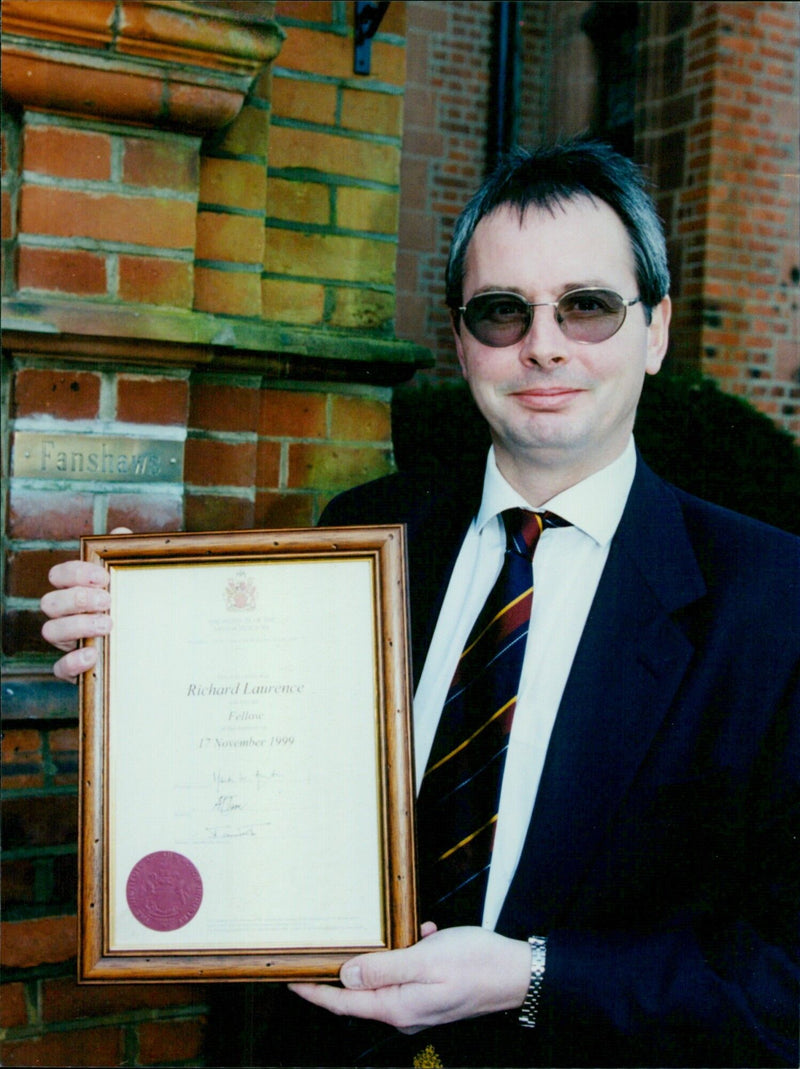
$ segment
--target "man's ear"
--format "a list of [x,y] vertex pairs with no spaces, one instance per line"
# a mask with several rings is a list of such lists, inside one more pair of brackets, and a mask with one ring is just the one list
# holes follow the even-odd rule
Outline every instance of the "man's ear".
[[648,374],[655,374],[659,371],[668,347],[669,337],[669,326],[671,318],[671,301],[669,296],[665,296],[659,304],[652,309],[650,322],[647,335],[647,357],[645,369]]

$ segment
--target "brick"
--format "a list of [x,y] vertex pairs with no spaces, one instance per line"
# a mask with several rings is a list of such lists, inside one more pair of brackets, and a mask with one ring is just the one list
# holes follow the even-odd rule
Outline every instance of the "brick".
[[2,864],[2,882],[0,882],[0,900],[4,914],[8,915],[7,911],[20,907],[29,907],[37,904],[36,897],[37,870],[41,866],[31,858],[26,859],[4,860]]
[[41,627],[44,619],[39,611],[7,609],[2,617],[3,650],[9,656],[32,653],[46,653],[52,656],[53,648],[41,637]]
[[39,415],[45,415],[61,419],[71,420],[96,418],[99,412],[100,386],[100,376],[91,372],[72,372],[44,369],[21,369],[16,376],[14,386],[14,413],[18,418]]
[[287,180],[271,176],[268,185],[267,208],[268,216],[275,218],[321,225],[328,225],[330,221],[330,202],[331,196],[329,187],[322,184],[303,181]]
[[[404,37],[406,34],[407,25],[406,4],[390,4],[386,11],[380,24],[379,31],[382,34],[391,34]],[[429,5],[421,5],[425,7]]]
[[10,860],[4,860],[2,867],[2,909],[7,917],[12,910],[34,906],[39,910],[44,907],[53,912],[75,912],[77,905],[77,853]]
[[332,395],[331,438],[355,441],[374,441],[391,442],[391,413],[389,403],[365,398]]
[[262,488],[267,487],[278,487],[280,483],[280,472],[281,450],[280,443],[260,441],[257,448],[257,462],[255,478],[255,485]]
[[0,1027],[7,1028],[23,1025],[28,1022],[27,1002],[25,994],[25,986],[21,983],[7,983],[0,988]]
[[310,82],[289,77],[276,76],[273,80],[272,101],[272,111],[274,116],[334,126],[336,119],[337,90],[334,85]]
[[205,992],[203,988],[189,985],[157,984],[153,985],[137,984],[84,986],[78,984],[71,978],[58,978],[42,982],[42,1018],[46,1023],[105,1016],[129,1012],[141,1009],[154,1010],[166,1008],[201,1006]]
[[195,309],[222,315],[261,316],[261,276],[254,272],[221,271],[211,268],[195,267]]
[[12,482],[9,498],[9,536],[16,539],[46,539],[58,541],[73,540],[93,533],[93,518],[94,496],[88,493],[25,490]]
[[7,1066],[97,1066],[104,1067],[122,1064],[124,1046],[122,1029],[116,1025],[98,1028],[54,1032],[31,1038],[5,1041],[2,1048],[2,1065]]
[[327,395],[313,392],[282,390],[264,390],[261,394],[261,405],[258,426],[259,434],[270,437],[313,438],[323,438],[327,436]]
[[154,494],[114,494],[109,497],[107,509],[107,526],[110,531],[119,526],[126,527],[137,533],[172,531],[180,531],[183,521],[183,499],[174,495]]
[[15,729],[9,728],[2,733],[2,783],[5,790],[44,786],[44,774],[41,736],[39,731],[30,729]]
[[393,293],[362,289],[348,289],[340,288],[336,292],[334,309],[329,321],[331,326],[342,328],[369,329],[390,328],[395,312],[395,297]]
[[207,382],[197,379],[192,382],[189,416],[189,423],[192,428],[208,430],[254,432],[256,428],[260,403],[260,390],[256,388],[237,386],[214,382]]
[[77,786],[79,765],[78,744],[74,729],[70,729],[64,733],[72,736],[71,745],[65,745],[60,748],[53,749],[52,735],[50,746],[50,760],[53,767],[52,776],[52,781],[55,786]]
[[185,530],[190,531],[218,531],[251,529],[254,524],[254,503],[246,497],[224,496],[187,492],[185,511]]
[[206,211],[200,211],[197,218],[197,258],[240,263],[261,264],[264,245],[264,221],[261,217],[242,216]]
[[388,449],[369,448],[353,448],[315,444],[292,444],[289,448],[289,464],[288,487],[294,489],[342,490],[389,473],[392,469],[391,454]]
[[185,476],[186,482],[196,486],[252,486],[256,461],[256,442],[229,443],[211,439],[201,439],[189,438],[186,443]]
[[308,0],[277,0],[275,8],[275,15],[278,20],[290,18],[305,21],[312,21],[311,17],[313,14],[313,21],[319,23],[333,23],[333,6],[331,0],[315,0],[313,8],[309,8]]
[[301,325],[314,325],[322,322],[325,310],[325,288],[321,285],[274,279],[263,279],[261,288],[263,314],[268,320]]
[[4,239],[13,239],[16,235],[16,218],[14,213],[10,193],[4,190],[0,197],[0,232]]
[[435,248],[437,232],[435,221],[426,210],[417,211],[406,209],[403,213],[399,226],[399,237],[401,245],[405,250],[415,250],[423,252],[433,251]]
[[39,598],[49,587],[48,574],[52,565],[75,558],[75,550],[33,549],[9,553],[7,560],[8,573],[6,582],[7,592],[13,597]]
[[345,128],[387,136],[401,137],[403,130],[403,97],[399,95],[348,89],[342,90],[341,125]]
[[272,126],[270,145],[270,169],[276,169],[297,167],[299,161],[311,161],[315,171],[395,185],[399,182],[400,149],[396,146],[354,137],[344,137],[323,131],[316,131],[278,126]]
[[[345,79],[353,78],[353,37],[319,30],[297,27],[290,27],[276,63],[281,70],[287,69]],[[396,86],[402,86],[405,78],[405,50],[403,46],[373,40],[371,51],[371,78]]]
[[99,194],[28,185],[23,188],[20,199],[20,229],[22,233],[91,238],[101,241],[118,241],[159,248],[193,249],[195,242],[195,206],[191,202],[160,197],[125,196],[117,194]]
[[214,150],[218,149],[233,155],[245,155],[259,157],[266,162],[270,131],[270,112],[263,108],[245,105],[233,123],[228,126],[220,138],[212,142]]
[[295,275],[308,275],[322,279],[390,284],[394,281],[395,256],[396,248],[393,243],[374,241],[366,238],[319,234],[307,234],[297,231],[284,231],[269,227],[265,251],[265,270],[276,274]]
[[178,1020],[142,1022],[139,1027],[139,1062],[143,1065],[157,1064],[162,1065],[166,1062],[178,1062],[198,1058],[202,1051],[206,1022],[203,1017],[187,1021]]
[[163,258],[120,255],[118,259],[118,270],[119,274],[118,293],[120,300],[128,302],[161,305],[187,309],[191,309],[194,292],[193,264],[182,261],[176,261]]
[[[67,961],[75,956],[77,947],[77,924],[75,916],[56,916],[19,921],[8,921],[2,923],[2,961],[6,968],[28,967],[48,963]],[[64,1065],[69,1063],[61,1062],[56,1064]]]
[[267,179],[266,170],[263,164],[239,160],[218,159],[205,156],[201,161],[200,174],[200,201],[207,205],[216,205],[261,211],[265,210]]
[[20,797],[4,800],[2,815],[4,849],[74,844],[77,834],[77,795]]
[[123,139],[122,178],[126,184],[145,187],[167,189],[178,192],[197,193],[199,172],[198,161],[199,157],[196,147],[176,138],[170,137],[165,141],[146,138],[127,138]]
[[28,126],[23,133],[23,170],[31,172],[46,174],[52,177],[102,181],[108,181],[111,176],[111,140],[110,135],[64,127],[47,126],[43,127]]
[[399,194],[347,187],[342,187],[337,192],[336,202],[337,224],[342,228],[396,235],[398,229],[399,209]]
[[116,413],[117,419],[124,422],[157,424],[162,426],[185,425],[188,411],[189,389],[187,381],[183,379],[159,376],[129,376],[121,374],[117,376],[117,396]]
[[94,38],[99,47],[102,42],[111,43],[111,25],[115,7],[113,0],[95,0],[92,4],[65,12],[62,0],[36,0],[36,20],[31,20],[29,3],[25,0],[4,0],[3,9],[7,19],[22,18],[30,22],[26,29],[33,36],[44,36],[48,38],[61,39],[66,25],[70,34],[80,31]]
[[314,523],[315,495],[301,493],[285,494],[265,492],[256,494],[255,522],[258,527],[271,528],[311,527]]
[[52,886],[48,895],[47,905],[52,904],[52,912],[61,911],[75,912],[77,908],[78,861],[77,850],[75,854],[64,854],[53,857],[50,861],[52,876]]
[[39,290],[89,296],[105,294],[107,289],[106,261],[104,256],[80,250],[61,250],[21,246],[18,251],[18,283],[20,290]]

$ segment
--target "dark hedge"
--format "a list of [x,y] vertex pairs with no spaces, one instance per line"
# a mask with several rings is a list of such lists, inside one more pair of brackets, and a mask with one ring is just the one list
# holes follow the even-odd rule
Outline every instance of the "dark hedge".
[[[691,493],[800,535],[800,453],[791,437],[745,400],[725,394],[715,383],[696,374],[665,371],[647,379],[640,404],[635,432],[637,444],[648,463],[660,475]],[[393,431],[396,461],[400,470],[414,470],[436,480],[454,478],[469,465],[483,465],[489,442],[488,430],[463,383],[425,384],[395,391],[393,405]]]

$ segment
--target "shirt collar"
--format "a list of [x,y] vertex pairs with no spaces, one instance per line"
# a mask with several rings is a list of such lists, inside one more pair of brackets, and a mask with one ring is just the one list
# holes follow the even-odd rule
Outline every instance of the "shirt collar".
[[[540,511],[551,510],[588,535],[599,545],[606,545],[614,535],[622,515],[634,477],[636,465],[636,451],[632,436],[624,452],[611,464],[558,494],[544,504]],[[487,459],[481,504],[475,521],[478,531],[507,508],[516,507],[530,509],[530,505],[506,480],[497,467],[493,446]]]

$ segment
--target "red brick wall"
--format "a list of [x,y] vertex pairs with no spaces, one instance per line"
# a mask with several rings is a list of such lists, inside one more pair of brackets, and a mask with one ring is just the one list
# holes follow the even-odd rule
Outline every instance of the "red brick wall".
[[478,0],[451,4],[443,0],[408,3],[406,110],[401,168],[401,207],[397,287],[397,333],[431,347],[437,359],[436,378],[458,376],[447,312],[444,305],[444,273],[453,221],[483,176],[485,163],[492,5]]
[[800,437],[800,321],[797,310],[800,277],[798,188],[798,96],[800,92],[797,57],[800,40],[800,7],[792,3],[706,3],[684,4],[654,3],[646,6],[647,28],[637,139],[660,189],[659,205],[666,221],[674,279],[675,317],[672,346],[676,359],[698,366],[732,393],[746,398],[784,427]]
[[[63,338],[30,349],[17,334],[3,369],[4,455],[9,462],[18,433],[80,434],[84,448],[110,435],[173,440],[183,454],[183,481],[94,482],[10,474],[4,486],[4,681],[1,1061],[9,1065],[203,1065],[211,988],[186,984],[80,987],[76,983],[77,692],[51,680],[38,607],[51,565],[77,555],[80,536],[124,525],[139,531],[216,530],[313,524],[334,492],[391,470],[390,390],[377,370],[362,370],[357,353],[369,355],[370,339],[393,345],[402,98],[405,63],[404,4],[394,3],[372,47],[372,76],[353,77],[352,4],[278,4],[287,37],[276,69],[258,80],[234,124],[208,137],[35,111],[3,115],[3,293],[14,305],[66,316],[71,330],[92,337],[113,315],[118,331],[73,352]],[[298,357],[255,351],[249,324],[264,322],[329,338],[313,378]],[[213,341],[183,361],[180,345],[147,341],[167,323],[189,347],[196,321]],[[216,346],[247,350],[216,371],[202,369]],[[316,355],[315,336],[289,333]],[[90,10],[102,22],[115,5]]]
[[[637,92],[636,155],[648,166],[659,189],[658,204],[665,220],[674,280],[673,358],[699,366],[728,390],[748,399],[800,437],[800,321],[798,317],[798,70],[799,6],[794,3],[698,3],[657,1],[640,4],[640,82]],[[444,303],[443,275],[452,218],[483,174],[486,143],[491,17],[490,4],[429,1],[408,3],[408,76],[403,148],[397,321],[399,334],[431,345],[437,358],[436,378],[458,376]],[[597,65],[591,45],[580,24],[590,2],[556,5],[529,0],[521,5],[520,141],[526,143],[590,129],[596,104]]]

